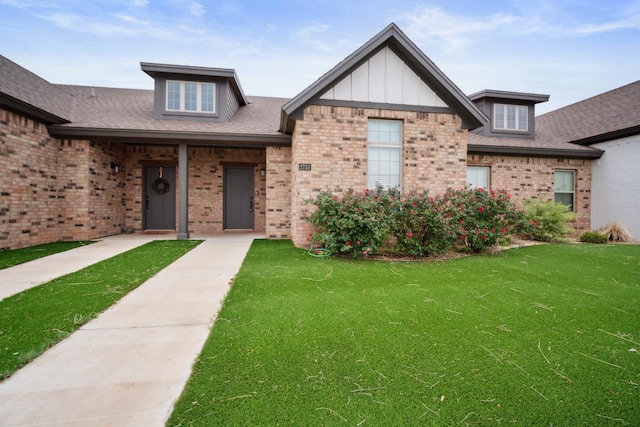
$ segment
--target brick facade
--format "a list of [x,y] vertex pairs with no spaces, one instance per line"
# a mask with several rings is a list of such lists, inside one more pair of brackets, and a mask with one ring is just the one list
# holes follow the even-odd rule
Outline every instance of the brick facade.
[[291,238],[291,180],[292,174],[291,147],[266,147],[266,159],[267,163],[266,178],[267,189],[266,200],[266,236],[271,239],[287,239]]
[[0,121],[3,126],[0,132],[0,167],[7,171],[0,196],[2,203],[0,210],[0,249],[16,248],[63,240],[85,240],[120,233],[124,223],[124,207],[125,186],[123,181],[113,174],[111,162],[124,162],[124,147],[119,144],[96,143],[82,140],[60,140],[49,136],[45,125],[29,118],[0,109]]
[[[461,119],[453,114],[431,113],[360,108],[311,105],[305,109],[303,119],[296,122],[292,143],[292,184],[291,225],[292,239],[297,246],[308,246],[307,237],[312,230],[307,220],[314,207],[306,202],[326,190],[339,194],[347,189],[362,190],[367,186],[368,119],[373,118],[380,119],[403,120],[402,135],[403,140],[402,161],[402,187],[404,192],[428,190],[433,193],[443,192],[450,187],[462,187],[466,180],[467,131],[461,128]],[[311,164],[311,170],[299,170],[299,164]]]
[[531,198],[536,198],[542,200],[554,200],[554,171],[559,170],[571,170],[575,172],[575,212],[577,216],[572,225],[576,236],[590,229],[591,205],[591,160],[547,158],[485,155],[475,154],[469,154],[467,160],[469,165],[490,167],[490,185],[493,190],[505,190],[512,195],[516,201]]
[[[578,216],[573,225],[577,234],[590,228],[591,190],[591,160],[584,160],[467,154],[467,131],[461,128],[460,117],[450,114],[311,105],[305,109],[303,119],[297,121],[291,147],[268,147],[264,149],[248,149],[189,147],[189,232],[203,234],[223,232],[223,178],[225,165],[245,165],[254,168],[255,206],[255,229],[272,239],[291,238],[297,246],[305,247],[310,229],[307,219],[314,207],[306,202],[325,189],[340,194],[348,189],[362,190],[367,186],[367,124],[369,118],[403,120],[402,187],[404,192],[427,190],[434,194],[466,185],[466,164],[491,167],[491,188],[506,190],[517,199],[536,197],[545,200],[553,200],[554,170],[574,170],[576,179],[575,208]],[[59,140],[50,136],[44,124],[6,110],[0,110],[0,166],[5,172],[0,193],[0,249],[12,249],[61,240],[93,239],[119,233],[124,226],[143,231],[144,164],[178,164],[178,148],[173,146],[133,145],[83,140]],[[117,175],[111,167],[112,161],[121,165]],[[311,170],[299,170],[299,164],[311,164]],[[266,177],[260,177],[260,169],[266,169]]]

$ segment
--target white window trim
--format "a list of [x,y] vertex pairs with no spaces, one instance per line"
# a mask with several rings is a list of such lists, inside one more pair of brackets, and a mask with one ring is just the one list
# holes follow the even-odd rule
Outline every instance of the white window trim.
[[[571,212],[576,212],[576,204],[575,206],[576,198],[576,170],[558,169],[554,171],[554,202],[555,200],[555,194],[572,194]],[[555,187],[555,182],[556,172],[568,172],[572,174],[573,180],[573,186],[571,191],[557,191]]]
[[[368,148],[388,148],[397,149],[399,153],[399,162],[398,169],[399,173],[398,180],[398,185],[392,188],[401,189],[402,185],[403,172],[402,165],[403,129],[403,123],[401,120],[385,119],[368,119],[368,127],[371,122],[379,121],[378,122],[400,122],[400,142],[374,142],[368,141]],[[372,187],[372,188],[376,186],[378,182],[374,183],[371,182],[369,170],[367,172],[367,185]],[[367,135],[367,141],[369,138]]]
[[[165,99],[165,110],[168,112],[195,113],[215,115],[216,113],[216,83],[206,82],[180,81],[178,80],[166,80]],[[197,85],[197,91],[196,110],[187,110],[185,107],[185,83],[193,83]],[[206,111],[202,110],[202,85],[212,85],[213,89],[213,111]],[[180,83],[180,108],[178,109],[169,108],[169,89],[170,83]]]
[[[487,173],[487,187],[478,187],[475,183],[467,182],[467,186],[468,185],[470,189],[482,188],[485,190],[489,191],[491,188],[491,170],[490,166],[478,165],[468,165],[467,168],[467,174],[470,168],[471,169],[486,169]],[[469,179],[466,180],[469,181]]]
[[[493,116],[492,125],[494,130],[506,131],[521,132],[528,132],[529,128],[529,107],[525,105],[507,104],[501,103],[494,103],[493,106]],[[496,118],[498,115],[496,111],[498,106],[506,107],[507,106],[515,106],[515,128],[509,128],[508,125],[506,108],[503,108],[503,114],[502,121],[504,125],[503,127],[497,127],[496,124],[497,121]],[[519,122],[519,118],[522,113],[520,113],[520,107],[525,109],[524,115],[525,114],[526,125],[525,129],[518,129]]]

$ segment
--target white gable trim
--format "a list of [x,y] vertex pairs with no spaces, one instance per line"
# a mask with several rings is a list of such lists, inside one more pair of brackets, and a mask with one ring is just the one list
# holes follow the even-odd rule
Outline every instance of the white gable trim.
[[365,102],[447,108],[448,106],[409,66],[388,47],[384,47],[355,70],[322,95],[319,99],[328,100]]

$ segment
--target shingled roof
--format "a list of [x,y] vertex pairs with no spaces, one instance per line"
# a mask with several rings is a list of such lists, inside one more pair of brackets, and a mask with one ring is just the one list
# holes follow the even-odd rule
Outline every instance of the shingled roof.
[[244,146],[269,144],[278,145],[290,145],[290,136],[278,131],[281,107],[288,99],[263,97],[246,97],[249,103],[238,110],[228,122],[215,122],[155,119],[153,113],[154,94],[153,90],[126,89],[64,85],[56,85],[60,89],[71,95],[74,100],[73,107],[70,113],[70,123],[50,127],[50,133],[56,136],[69,138],[88,136],[95,139],[126,140],[146,141],[160,143],[174,143],[180,141],[187,141],[193,144],[200,142],[215,143],[219,145],[242,142]]
[[587,158],[599,158],[603,152],[588,145],[599,142],[631,135],[640,134],[640,80],[632,83],[542,115],[536,118],[536,134],[534,139],[526,139],[502,137],[489,137],[474,133],[469,133],[468,148],[469,153],[538,155],[549,156]]
[[15,63],[0,54],[0,104],[9,108],[37,118],[49,123],[64,123],[69,121],[69,109],[72,103],[72,96],[40,77]]
[[640,133],[640,80],[540,116],[537,119],[536,125],[544,128],[547,134],[553,137],[555,141],[587,145],[611,139]]

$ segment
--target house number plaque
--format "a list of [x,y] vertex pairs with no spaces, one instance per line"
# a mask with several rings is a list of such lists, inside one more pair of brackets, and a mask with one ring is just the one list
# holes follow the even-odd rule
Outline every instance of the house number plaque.
[[301,163],[299,165],[299,170],[302,171],[308,171],[312,170],[312,168],[311,164]]

